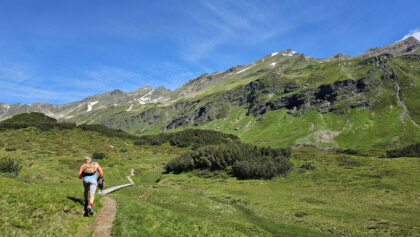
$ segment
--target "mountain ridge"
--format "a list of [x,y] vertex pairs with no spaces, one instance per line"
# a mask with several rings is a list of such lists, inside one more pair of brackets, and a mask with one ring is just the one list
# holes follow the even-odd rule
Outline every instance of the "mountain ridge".
[[[161,87],[156,88],[144,87],[132,92],[124,92],[117,90],[92,96],[79,101],[54,107],[48,104],[37,103],[30,106],[19,104],[12,106],[0,103],[0,119],[22,112],[42,112],[63,121],[82,123],[97,123],[139,134],[151,134],[169,130],[191,127],[206,128],[248,137],[250,142],[265,143],[276,146],[287,145],[311,144],[321,147],[354,147],[358,148],[389,143],[394,146],[410,143],[414,138],[408,137],[407,129],[413,126],[415,133],[420,132],[416,126],[420,121],[416,96],[420,87],[419,48],[420,42],[412,37],[381,48],[374,48],[354,57],[342,54],[338,54],[323,59],[310,57],[289,49],[269,54],[247,65],[240,65],[232,67],[223,72],[205,73],[189,81],[174,91]],[[356,136],[347,127],[365,126],[352,116],[361,116],[364,122],[374,124],[372,128],[382,127],[388,134],[369,138],[372,142],[364,144],[347,142]],[[267,132],[280,134],[281,139],[262,135],[264,121],[280,116],[289,119],[289,125],[275,122],[266,125],[272,128]],[[334,117],[340,121],[351,121],[346,124],[333,125],[325,122]],[[291,126],[300,131],[296,136],[292,130],[289,134],[283,134],[284,126]],[[360,136],[369,137],[373,132],[366,128]],[[305,131],[297,125],[298,121],[304,122]],[[390,121],[382,121],[384,116],[388,116]],[[399,130],[385,128],[398,126]],[[310,113],[315,117],[309,120]]]

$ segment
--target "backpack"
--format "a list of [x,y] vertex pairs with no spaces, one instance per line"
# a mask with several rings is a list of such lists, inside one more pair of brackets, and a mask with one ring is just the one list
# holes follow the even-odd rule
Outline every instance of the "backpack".
[[97,172],[97,167],[95,162],[90,162],[92,163],[86,164],[85,163],[84,168],[83,173],[87,175],[91,175],[95,174],[96,170]]

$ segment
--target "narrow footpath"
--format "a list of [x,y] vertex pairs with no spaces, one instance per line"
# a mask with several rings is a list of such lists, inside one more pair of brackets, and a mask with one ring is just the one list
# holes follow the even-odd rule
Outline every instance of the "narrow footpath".
[[[105,200],[104,205],[101,211],[97,215],[95,222],[93,226],[95,229],[94,237],[103,237],[112,236],[112,231],[113,223],[116,217],[117,209],[116,201],[110,197],[105,197],[104,200]],[[130,176],[134,176],[134,169],[132,168],[129,176],[126,176],[130,183],[116,186],[103,190],[104,191],[98,194],[104,195],[115,191],[122,188],[135,185]]]

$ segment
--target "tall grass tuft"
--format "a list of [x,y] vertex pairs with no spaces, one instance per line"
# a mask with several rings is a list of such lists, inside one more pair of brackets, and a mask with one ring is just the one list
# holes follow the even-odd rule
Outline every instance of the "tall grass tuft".
[[0,160],[0,172],[5,173],[11,173],[17,175],[18,175],[22,168],[22,166],[17,162],[13,159],[9,157],[5,157],[1,159]]

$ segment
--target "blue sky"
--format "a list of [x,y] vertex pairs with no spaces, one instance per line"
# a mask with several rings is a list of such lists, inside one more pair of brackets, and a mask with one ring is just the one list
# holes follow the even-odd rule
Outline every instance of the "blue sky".
[[237,64],[248,64],[270,53],[289,48],[313,57],[327,57],[336,53],[356,55],[374,46],[383,46],[402,39],[405,35],[414,34],[420,38],[420,0],[376,1],[342,1],[338,0],[324,1],[296,1],[238,0],[226,1],[210,0],[206,1],[192,0],[133,1],[41,0],[0,0],[0,103],[25,103],[46,102],[56,104],[72,102],[94,94],[106,92],[117,88],[127,92],[149,85],[155,88],[162,85],[170,89],[175,89],[187,81],[202,74],[225,70]]

